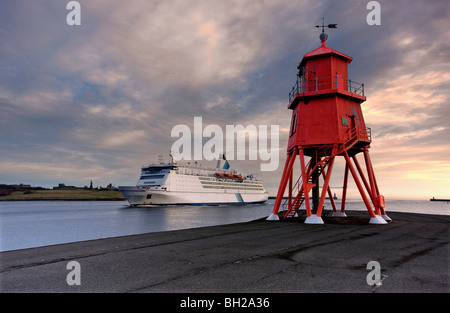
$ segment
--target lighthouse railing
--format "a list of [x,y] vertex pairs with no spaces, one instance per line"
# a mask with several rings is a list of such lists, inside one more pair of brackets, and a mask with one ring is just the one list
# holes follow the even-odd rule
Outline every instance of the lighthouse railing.
[[311,92],[332,90],[336,89],[339,90],[343,90],[357,95],[364,96],[364,83],[359,83],[350,79],[344,79],[342,75],[338,74],[328,77],[315,77],[311,79],[306,79],[305,76],[298,76],[295,84],[291,90],[289,94],[289,103],[299,94],[307,92]]

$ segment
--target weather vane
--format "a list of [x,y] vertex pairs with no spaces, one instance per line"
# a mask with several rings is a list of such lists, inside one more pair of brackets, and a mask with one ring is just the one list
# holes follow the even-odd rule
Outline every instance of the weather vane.
[[328,28],[337,28],[337,24],[331,24],[325,25],[324,22],[324,18],[322,18],[322,25],[317,25],[314,27],[318,28],[322,28],[322,33],[324,33],[324,29],[327,27]]
[[324,22],[324,18],[322,18],[322,25],[317,25],[314,27],[318,28],[322,28],[322,32],[320,36],[319,37],[323,44],[328,38],[328,36],[324,31],[325,28],[337,28],[337,24],[331,24],[325,25]]

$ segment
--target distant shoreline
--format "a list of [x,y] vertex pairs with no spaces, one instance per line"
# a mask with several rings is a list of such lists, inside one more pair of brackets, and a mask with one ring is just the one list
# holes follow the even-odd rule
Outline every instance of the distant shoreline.
[[125,201],[125,199],[120,191],[114,190],[78,189],[61,189],[57,190],[44,190],[22,191],[15,191],[8,195],[0,196],[0,201]]
[[78,199],[74,198],[37,198],[17,199],[4,199],[0,198],[0,202],[5,202],[12,201],[10,202],[29,201],[79,201],[124,201],[127,199],[123,198],[124,199],[118,198],[88,198],[84,199],[82,198]]
[[447,202],[450,202],[450,199],[437,199],[433,197],[433,198],[430,199],[430,201]]

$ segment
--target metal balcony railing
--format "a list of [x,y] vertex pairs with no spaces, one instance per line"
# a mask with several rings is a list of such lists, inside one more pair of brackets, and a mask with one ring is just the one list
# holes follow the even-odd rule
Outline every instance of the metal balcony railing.
[[336,89],[340,90],[344,90],[348,92],[353,93],[357,95],[364,96],[364,83],[360,83],[353,81],[350,79],[347,80],[343,79],[342,75],[334,75],[336,76],[325,77],[306,80],[304,76],[297,76],[297,80],[290,93],[289,94],[289,102],[290,104],[297,94],[301,94],[307,92],[324,91]]

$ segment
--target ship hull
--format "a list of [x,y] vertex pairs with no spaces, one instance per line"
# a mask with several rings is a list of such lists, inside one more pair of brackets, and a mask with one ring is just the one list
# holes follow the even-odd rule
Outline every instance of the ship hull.
[[149,188],[132,186],[119,186],[120,190],[131,206],[140,206],[153,205],[157,206],[162,205],[209,205],[232,204],[245,204],[262,203],[268,200],[268,192],[242,193],[237,190],[235,191],[228,190],[225,192],[194,192],[196,191],[185,192],[175,191],[153,190]]

